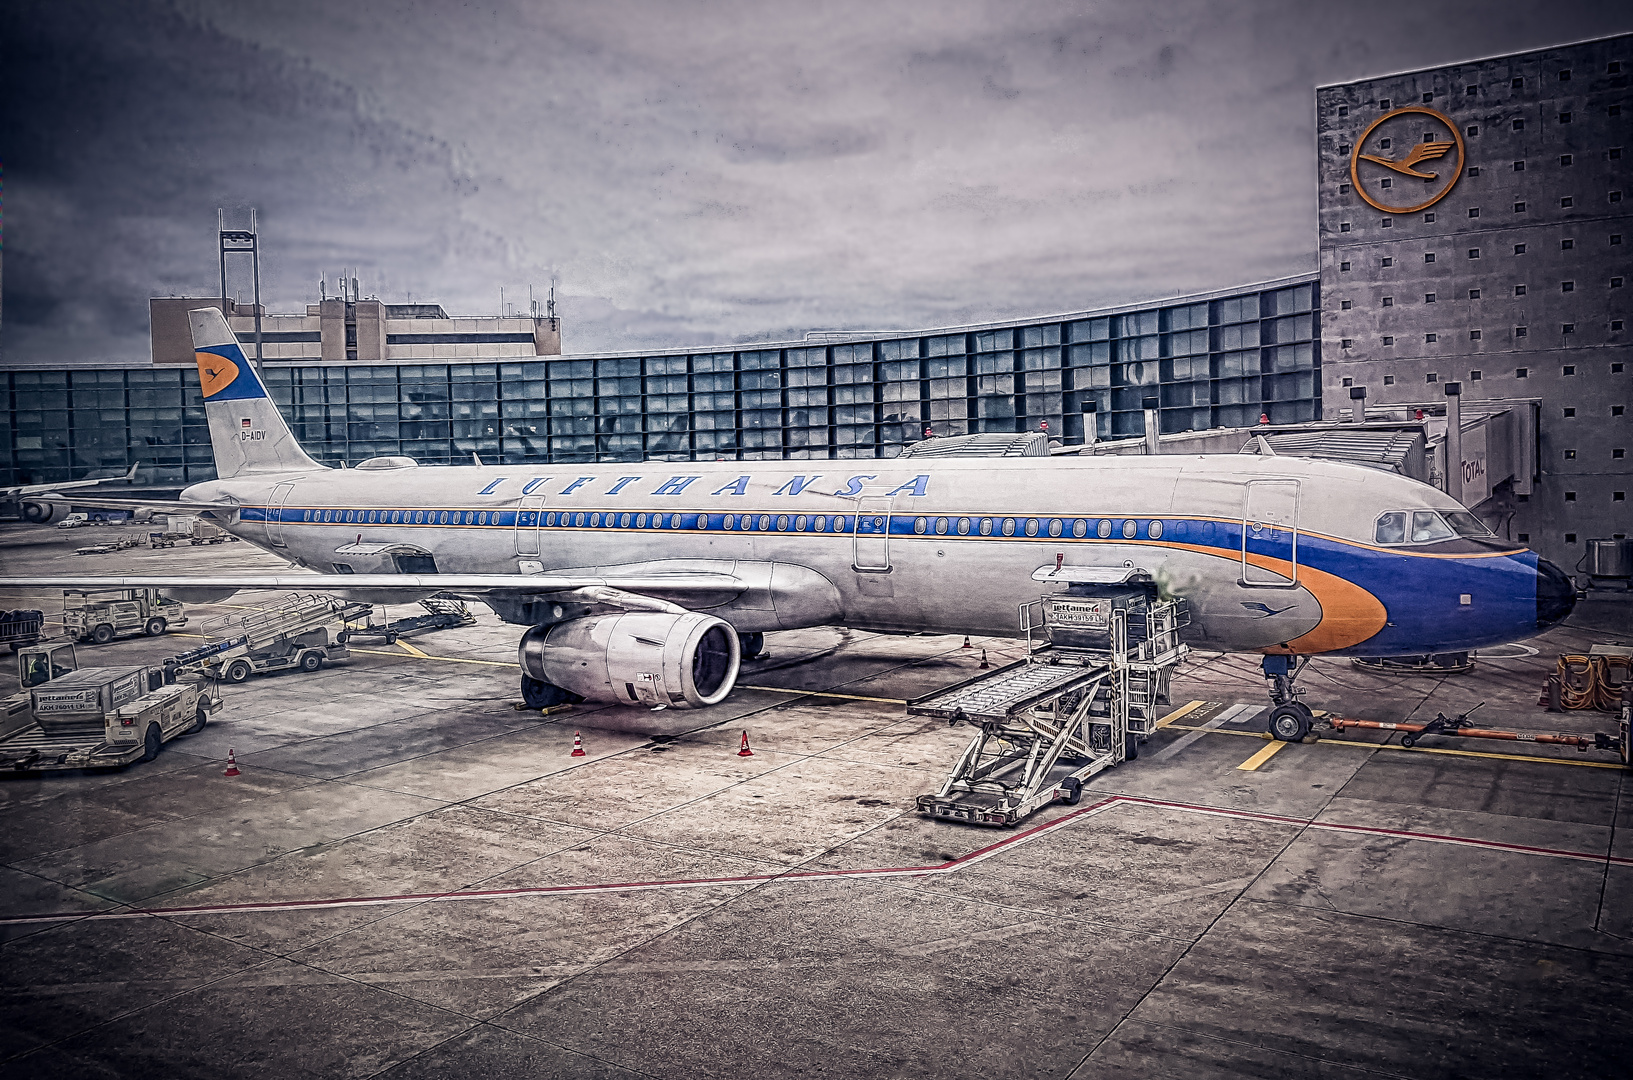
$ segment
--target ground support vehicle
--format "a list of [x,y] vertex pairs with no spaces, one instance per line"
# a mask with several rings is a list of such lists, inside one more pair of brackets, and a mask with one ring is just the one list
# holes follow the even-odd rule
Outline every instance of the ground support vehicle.
[[67,529],[84,527],[89,524],[89,516],[84,513],[71,513],[57,525],[57,529]]
[[333,623],[367,618],[373,608],[322,594],[302,594],[279,603],[212,619],[202,624],[207,646],[171,660],[171,666],[202,671],[210,676],[239,684],[251,675],[283,670],[317,671],[326,663],[349,660],[351,654],[344,644],[349,634],[343,629],[330,638],[328,627]]
[[236,542],[237,538],[228,534],[219,527],[208,522],[194,520],[190,534],[187,539],[189,544],[195,546],[219,544],[229,542]]
[[129,533],[122,535],[113,541],[76,549],[74,555],[84,555],[105,554],[136,547],[142,542],[139,534]]
[[125,589],[96,591],[68,590],[64,592],[63,629],[68,636],[78,641],[105,644],[117,637],[138,634],[158,636],[173,628],[185,626],[188,621],[183,605],[153,589]]
[[[1188,652],[1177,633],[1189,620],[1185,600],[1155,601],[1144,587],[1094,581],[1092,571],[1083,571],[1086,580],[1073,583],[1069,592],[1019,606],[1028,645],[1027,658],[908,703],[908,713],[975,725],[980,729],[938,791],[918,797],[917,809],[928,817],[1010,827],[1052,802],[1078,803],[1085,782],[1095,774],[1138,756],[1140,746],[1156,728],[1158,706],[1166,703],[1171,672]],[[1034,645],[1033,630],[1043,629],[1044,643]]]
[[18,676],[25,689],[6,701],[0,725],[0,770],[27,771],[122,766],[156,757],[165,741],[201,730],[222,701],[197,682],[179,680],[162,668],[145,665],[77,669],[71,643],[25,648],[18,653]]
[[25,646],[34,644],[43,638],[44,615],[40,610],[18,609],[0,613],[0,644],[6,644],[14,654]]
[[345,632],[349,640],[365,638],[393,645],[399,638],[426,632],[474,624],[475,618],[462,601],[437,597],[431,597],[418,602],[427,614],[403,618],[380,624],[369,622],[362,626],[348,626]]

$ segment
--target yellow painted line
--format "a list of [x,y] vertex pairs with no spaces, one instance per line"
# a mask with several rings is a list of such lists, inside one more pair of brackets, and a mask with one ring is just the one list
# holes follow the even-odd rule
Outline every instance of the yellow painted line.
[[[1620,763],[1574,760],[1537,756],[1459,750],[1446,748],[1406,747],[1390,744],[1370,744],[1370,748],[1411,753],[1423,753],[1535,763],[1544,763],[1571,766],[1610,769],[1623,769]],[[1321,739],[1319,745],[1352,746],[1368,746],[1362,743],[1348,743],[1342,740]]]
[[[1546,757],[1425,747],[1419,746],[1410,748],[1391,744],[1354,742],[1338,739],[1321,738],[1314,745],[1454,756],[1608,769],[1622,769],[1621,764]],[[1226,735],[1271,740],[1272,736],[1262,733],[1185,726],[1175,724],[1172,730],[1189,731],[1201,731],[1208,734]]]
[[1267,762],[1288,744],[1281,741],[1272,741],[1236,768],[1242,771],[1256,771]]
[[1167,726],[1177,720],[1197,710],[1214,703],[1199,700],[1195,700],[1171,712],[1159,720],[1156,725],[1159,728]]
[[[505,662],[468,658],[445,657],[426,654],[417,650],[408,655],[401,652],[356,648],[350,648],[353,653],[384,656],[398,659],[413,658],[421,658],[435,661],[515,668],[519,668],[520,664],[513,662]],[[405,645],[402,641],[398,645]]]
[[1174,724],[1171,730],[1196,732],[1243,737],[1265,740],[1272,738],[1269,734],[1257,732],[1232,730],[1217,728],[1200,727]]
[[428,655],[411,644],[400,639],[395,643],[397,647],[418,658],[430,658]]
[[907,705],[906,700],[881,697],[793,689],[786,688],[738,684],[738,689],[778,693],[800,696],[811,696],[902,705]]

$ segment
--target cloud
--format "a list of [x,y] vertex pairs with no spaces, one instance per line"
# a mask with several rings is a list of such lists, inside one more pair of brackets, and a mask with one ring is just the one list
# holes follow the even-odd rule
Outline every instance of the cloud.
[[144,359],[148,296],[215,291],[214,208],[260,209],[264,298],[277,311],[315,300],[318,276],[355,266],[367,290],[480,314],[557,278],[567,348],[580,351],[776,339],[814,327],[919,328],[1128,302],[1293,273],[1314,267],[1314,84],[1625,29],[1630,17],[1614,5],[1387,4],[1363,10],[1315,8],[1285,0],[1255,4],[1010,2],[761,4],[611,0],[593,5],[504,0],[478,8],[416,3],[214,0],[19,0],[0,13],[0,117],[8,134],[4,360]]

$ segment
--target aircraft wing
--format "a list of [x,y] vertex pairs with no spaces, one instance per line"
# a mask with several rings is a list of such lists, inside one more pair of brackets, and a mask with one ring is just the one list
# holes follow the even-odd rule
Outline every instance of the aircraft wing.
[[102,509],[131,510],[151,509],[181,513],[197,513],[211,510],[229,512],[239,509],[238,503],[149,498],[113,498],[94,496],[60,496],[56,494],[64,485],[51,488],[45,493],[34,498],[35,502],[58,502],[79,506]]
[[37,494],[48,494],[66,490],[90,487],[110,481],[123,479],[128,482],[133,481],[140,463],[132,466],[128,473],[120,477],[110,477],[87,479],[51,484],[41,484],[14,486],[0,489],[0,498],[14,499]]
[[544,594],[586,589],[607,588],[630,593],[713,593],[744,590],[748,583],[730,574],[701,572],[656,573],[598,576],[534,574],[283,574],[79,576],[0,577],[0,588],[99,589],[183,589],[208,591],[264,590],[401,592],[422,595],[438,592]]

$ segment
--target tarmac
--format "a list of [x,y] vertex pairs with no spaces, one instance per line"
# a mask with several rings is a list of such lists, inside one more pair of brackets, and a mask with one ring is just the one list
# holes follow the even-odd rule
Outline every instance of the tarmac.
[[[1356,731],[1285,745],[1263,736],[1264,686],[1252,657],[1194,653],[1175,677],[1168,721],[1135,759],[1094,779],[1078,806],[1052,805],[1011,831],[924,819],[913,799],[938,787],[973,732],[907,715],[903,702],[1023,654],[1015,640],[879,636],[835,627],[773,634],[724,704],[697,712],[698,730],[666,739],[600,729],[595,705],[547,716],[517,708],[516,629],[481,610],[476,625],[358,648],[351,663],[224,687],[225,704],[203,732],[168,743],[157,760],[113,772],[0,776],[0,1077],[746,1077],[1604,1077],[1633,1061],[1633,786],[1614,753],[1438,737],[1404,749],[1397,733]],[[1316,659],[1303,679],[1309,705],[1348,717],[1415,722],[1483,702],[1482,727],[1614,733],[1610,713],[1545,713],[1536,702],[1558,655],[1633,637],[1633,604],[1595,600],[1546,636],[1483,653],[1464,676],[1377,675],[1341,659]],[[245,544],[72,556],[106,530],[3,525],[0,546],[7,574],[266,570],[284,563]],[[80,647],[80,664],[150,662],[197,645],[197,622],[171,635]],[[226,604],[194,606],[195,619],[271,598],[243,593]],[[61,597],[10,595],[0,605],[60,609]]]

